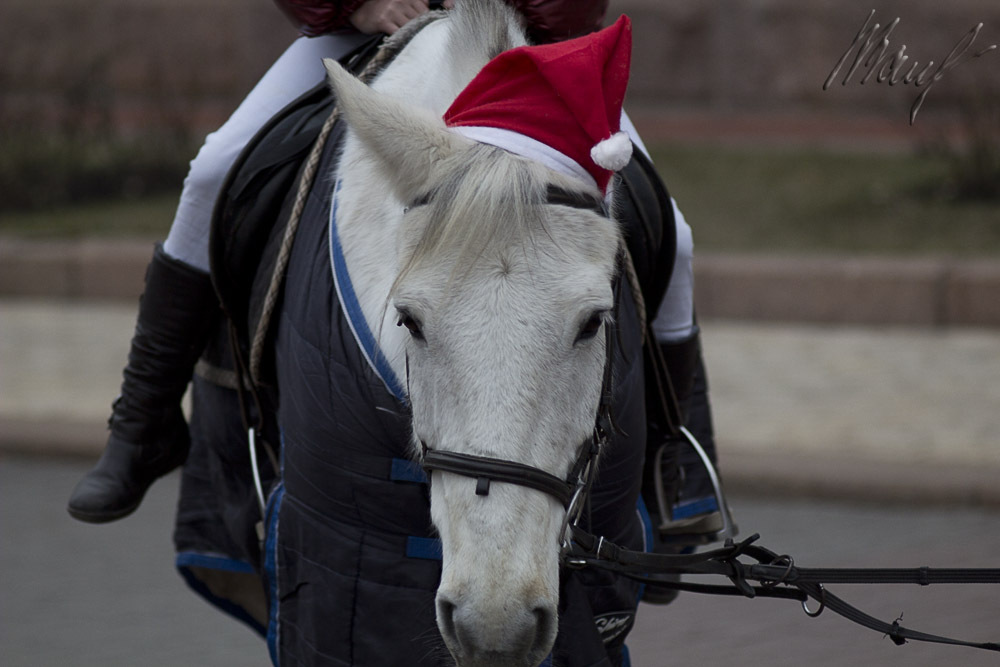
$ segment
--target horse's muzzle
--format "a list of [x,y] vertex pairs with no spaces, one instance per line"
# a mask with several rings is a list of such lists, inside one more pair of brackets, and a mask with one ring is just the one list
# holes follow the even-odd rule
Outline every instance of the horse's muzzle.
[[449,650],[460,667],[537,667],[547,656],[554,642],[558,623],[558,614],[554,603],[543,602],[514,609],[505,608],[487,611],[467,602],[462,602],[440,591],[436,600],[438,626]]

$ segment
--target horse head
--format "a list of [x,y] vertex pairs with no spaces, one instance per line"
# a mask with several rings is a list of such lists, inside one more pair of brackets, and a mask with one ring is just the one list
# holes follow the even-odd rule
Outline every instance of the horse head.
[[[617,223],[599,210],[554,202],[546,195],[554,189],[578,199],[603,205],[605,195],[596,187],[496,147],[478,143],[448,129],[440,116],[365,86],[331,61],[327,62],[331,83],[349,126],[369,161],[369,197],[385,197],[396,212],[395,231],[394,279],[384,298],[388,316],[401,327],[384,327],[382,338],[399,340],[408,401],[412,412],[412,437],[415,459],[427,449],[519,463],[560,478],[567,478],[593,434],[604,382],[607,341],[603,333],[612,320],[620,233]],[[551,650],[558,626],[560,552],[568,509],[550,493],[513,483],[484,484],[473,476],[434,469],[430,474],[431,516],[442,542],[443,570],[436,600],[438,628],[459,666],[536,666]]]

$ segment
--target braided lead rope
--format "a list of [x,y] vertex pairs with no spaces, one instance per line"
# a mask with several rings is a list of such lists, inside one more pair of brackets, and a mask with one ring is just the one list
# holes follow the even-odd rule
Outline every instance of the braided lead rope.
[[[340,115],[338,106],[334,106],[320,131],[305,165],[293,207],[285,231],[263,304],[262,313],[251,344],[250,357],[250,374],[254,383],[261,382],[261,366],[266,336],[276,303],[306,200],[312,187],[327,140]],[[396,42],[382,46],[358,77],[367,84],[398,52],[400,47]]]
[[275,307],[282,279],[286,271],[291,250],[307,197],[311,189],[327,139],[339,115],[339,108],[335,106],[325,122],[307,160],[299,185],[295,201],[290,215],[265,297],[259,325],[255,329],[250,355],[250,374],[255,384],[260,382],[260,369],[266,333]]

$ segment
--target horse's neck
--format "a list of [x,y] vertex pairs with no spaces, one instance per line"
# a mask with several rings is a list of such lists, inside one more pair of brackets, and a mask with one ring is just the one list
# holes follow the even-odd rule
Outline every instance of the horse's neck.
[[449,33],[453,23],[447,20],[439,20],[428,25],[415,35],[410,42],[372,85],[375,90],[404,99],[416,107],[428,109],[438,115],[443,115],[447,108],[475,72],[465,75],[455,65],[449,53],[450,42]]
[[[356,137],[348,134],[340,164],[340,187],[337,196],[337,230],[353,288],[369,329],[398,377],[403,377],[405,366],[403,349],[404,337],[395,323],[395,313],[387,309],[387,298],[399,270],[397,241],[404,205],[390,193],[388,184],[372,159],[365,153]],[[441,116],[468,81],[449,64],[448,50],[450,21],[443,20],[430,24],[418,33],[372,86],[379,91],[405,100],[415,106],[426,108]]]

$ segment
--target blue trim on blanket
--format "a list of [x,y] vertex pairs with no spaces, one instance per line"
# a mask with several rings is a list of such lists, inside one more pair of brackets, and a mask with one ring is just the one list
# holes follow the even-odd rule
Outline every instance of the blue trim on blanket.
[[335,285],[340,302],[349,324],[366,360],[394,397],[405,403],[406,397],[402,386],[381,350],[377,341],[371,331],[351,282],[338,233],[336,223],[341,183],[339,179],[335,185],[331,206],[329,225],[331,264]]
[[442,546],[440,540],[433,538],[427,538],[412,536],[407,537],[406,554],[407,557],[431,560],[442,560]]
[[280,508],[284,493],[283,483],[279,480],[270,496],[266,513],[266,538],[264,549],[265,561],[264,565],[269,593],[269,620],[266,637],[268,649],[272,664],[276,667],[280,664],[278,652],[279,620],[279,599],[277,566],[278,554],[278,520]]
[[250,563],[222,556],[193,552],[178,552],[175,564],[179,567],[200,567],[238,573],[254,573],[255,569]]
[[[641,495],[637,498],[637,510],[643,529],[643,551],[647,553],[653,551],[654,537],[652,520],[647,507]],[[646,584],[641,582],[636,600],[636,607],[641,600],[645,590]]]
[[195,592],[217,608],[249,626],[253,630],[263,637],[266,635],[266,628],[243,608],[228,599],[217,596],[210,589],[191,569],[193,567],[239,573],[254,574],[256,569],[249,563],[222,556],[193,552],[178,552],[175,561],[175,566],[189,587]]
[[427,475],[419,464],[411,460],[394,458],[391,463],[390,480],[395,481],[422,483],[426,484],[428,482]]

